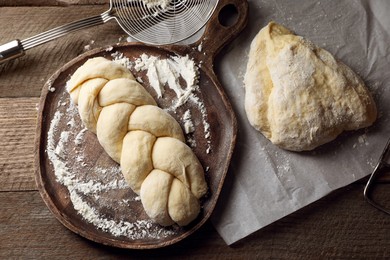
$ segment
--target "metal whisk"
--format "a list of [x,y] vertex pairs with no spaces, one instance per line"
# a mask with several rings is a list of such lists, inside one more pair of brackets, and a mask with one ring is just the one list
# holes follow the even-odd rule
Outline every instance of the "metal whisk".
[[203,27],[207,22],[218,4],[218,0],[168,0],[164,1],[142,0],[110,0],[110,9],[99,15],[73,22],[50,30],[23,40],[15,40],[0,46],[0,63],[23,56],[26,50],[42,44],[74,31],[102,24],[114,18],[125,32],[137,40],[146,43],[159,45],[164,44],[169,44],[181,41],[193,35]]

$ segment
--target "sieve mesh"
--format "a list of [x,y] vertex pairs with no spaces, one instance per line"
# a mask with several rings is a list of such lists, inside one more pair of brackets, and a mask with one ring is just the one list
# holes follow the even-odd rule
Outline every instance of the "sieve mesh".
[[[137,40],[142,42],[156,44],[163,44],[174,43],[185,39],[193,35],[203,27],[207,22],[218,4],[218,0],[173,0],[167,1],[167,6],[154,4],[159,1],[136,0],[111,0],[111,11],[110,15],[114,16],[124,31]],[[153,2],[153,4],[147,4],[149,2]]]
[[25,51],[29,49],[60,37],[74,31],[102,24],[114,18],[125,32],[137,40],[145,43],[156,44],[171,44],[188,38],[193,35],[205,25],[213,13],[217,5],[219,0],[110,0],[110,9],[99,15],[66,24],[36,35],[23,40],[15,40],[0,46],[0,64],[24,55]]

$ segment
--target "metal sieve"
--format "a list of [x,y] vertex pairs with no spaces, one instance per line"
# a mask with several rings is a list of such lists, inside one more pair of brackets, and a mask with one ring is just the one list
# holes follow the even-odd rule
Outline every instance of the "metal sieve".
[[102,14],[84,19],[60,26],[50,30],[23,40],[15,40],[0,46],[0,63],[22,56],[29,49],[57,38],[74,31],[102,24],[114,18],[124,31],[136,40],[146,43],[158,45],[175,43],[188,38],[200,30],[207,22],[216,8],[219,0],[110,0],[110,8]]

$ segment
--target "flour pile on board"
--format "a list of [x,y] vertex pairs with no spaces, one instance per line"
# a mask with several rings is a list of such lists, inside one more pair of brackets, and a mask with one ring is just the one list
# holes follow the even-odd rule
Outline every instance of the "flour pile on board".
[[[172,56],[164,59],[156,56],[152,56],[145,54],[143,54],[134,61],[134,65],[132,66],[137,72],[142,71],[146,71],[147,78],[150,85],[156,93],[158,99],[164,98],[164,93],[169,89],[173,90],[176,96],[176,98],[172,100],[172,105],[164,110],[176,112],[179,108],[185,105],[191,105],[200,113],[204,132],[204,137],[207,141],[206,153],[209,154],[211,151],[211,134],[210,125],[208,122],[207,110],[203,101],[200,97],[201,95],[199,85],[199,68],[195,63],[188,55],[184,56]],[[196,130],[196,126],[192,124],[191,129]],[[193,147],[193,139],[188,143]]]

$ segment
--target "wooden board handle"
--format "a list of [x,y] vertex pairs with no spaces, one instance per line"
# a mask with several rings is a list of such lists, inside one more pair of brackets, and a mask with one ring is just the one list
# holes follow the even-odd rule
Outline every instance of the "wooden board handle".
[[247,0],[220,0],[216,8],[205,29],[203,36],[198,41],[191,45],[192,48],[198,50],[198,52],[193,54],[200,60],[209,65],[212,65],[215,57],[222,48],[236,37],[246,26],[248,19],[248,4]]

